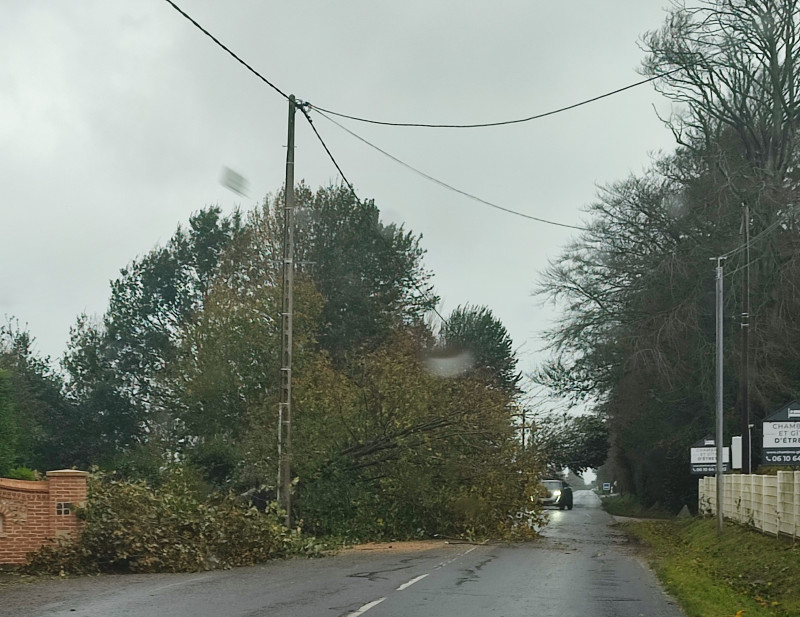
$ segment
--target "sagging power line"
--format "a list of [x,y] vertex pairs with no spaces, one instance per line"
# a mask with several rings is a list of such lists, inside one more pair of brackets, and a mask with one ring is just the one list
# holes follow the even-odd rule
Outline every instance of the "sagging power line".
[[360,122],[383,126],[424,128],[459,129],[490,128],[525,123],[561,113],[601,100],[664,77],[683,69],[676,69],[668,72],[658,74],[645,79],[582,101],[549,111],[520,118],[493,122],[458,124],[385,121],[345,114],[321,107],[313,106],[317,111]]
[[[524,123],[540,119],[561,113],[596,102],[656,80],[677,72],[683,69],[674,69],[627,85],[581,101],[576,103],[548,111],[520,118],[488,122],[461,124],[386,121],[367,118],[344,113],[318,106],[313,106],[317,111],[356,121],[384,126],[405,127],[465,129],[496,127]],[[265,77],[233,51],[176,4],[173,0],[164,0],[217,45],[241,64],[249,71],[287,100],[289,96],[281,89]]]
[[[314,109],[321,115],[367,145],[414,172],[448,189],[496,209],[539,222],[585,231],[585,228],[556,222],[529,215],[494,204],[452,186],[413,167],[363,138],[326,115],[328,114],[361,122],[385,126],[435,128],[482,128],[502,126],[528,122],[571,110],[598,101],[678,72],[683,69],[673,69],[573,104],[545,112],[521,118],[480,123],[459,124],[383,121],[344,113],[307,103],[302,104],[303,112],[321,143],[345,182],[353,190],[352,184],[347,180],[331,152],[317,131],[306,111],[307,107]],[[172,0],[164,0],[173,8],[206,36],[254,75],[288,101],[290,96],[268,79],[237,54]],[[728,257],[748,247],[749,242],[726,253],[723,257]],[[751,240],[751,242],[772,230],[778,223],[778,221]]]
[[[349,181],[341,167],[315,126],[308,112],[310,106],[304,102],[297,107],[304,115],[315,135],[340,175],[343,181],[359,205],[362,202],[356,192],[353,184]],[[416,282],[412,281],[412,283],[423,299],[431,299],[428,293],[425,292]],[[448,321],[438,310],[434,304],[431,309],[440,319],[445,325]],[[376,234],[383,242],[388,242],[381,233]]]
[[[319,106],[309,106],[338,126],[371,147],[400,164],[447,189],[496,209],[538,222],[584,231],[586,228],[551,221],[509,209],[498,205],[451,186],[417,169],[362,138],[324,114],[334,115],[357,121],[389,126],[435,128],[481,128],[522,123],[540,119],[571,110],[598,101],[678,72],[683,69],[674,69],[582,101],[561,108],[522,118],[483,123],[467,124],[439,124],[381,121],[338,112]],[[285,92],[238,55],[192,17],[172,0],[165,0],[168,4],[217,45],[259,79],[288,101],[289,97]],[[747,249],[757,239],[775,230],[780,223],[777,221],[747,242],[736,247],[723,256],[728,257]],[[341,168],[336,164],[331,152],[314,128],[317,136],[344,179]]]
[[531,215],[496,204],[460,189],[424,172],[393,155],[347,128],[312,105],[311,107],[320,115],[363,143],[377,151],[396,163],[432,182],[442,187],[482,204],[506,213],[538,222],[581,231],[587,231],[584,227],[562,223]]

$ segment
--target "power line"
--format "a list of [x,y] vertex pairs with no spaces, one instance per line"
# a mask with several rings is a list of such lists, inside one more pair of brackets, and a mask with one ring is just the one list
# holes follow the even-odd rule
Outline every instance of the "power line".
[[173,0],[164,0],[179,13],[188,20],[215,43],[240,63],[249,71],[274,90],[285,99],[288,101],[289,96],[250,65],[224,44],[172,1]]
[[[311,118],[308,112],[309,105],[304,102],[297,105],[307,120],[318,140],[324,149],[333,164],[336,168],[345,184],[358,203],[362,203],[355,190],[353,185],[347,178],[342,169],[318,131]],[[424,299],[432,299],[418,284],[417,282],[412,280],[412,284]],[[438,310],[434,304],[431,308],[437,316],[441,319],[445,325],[448,321]],[[376,234],[385,242],[388,242],[381,233]]]
[[[457,128],[461,129],[482,128],[510,125],[528,122],[564,112],[601,100],[678,72],[683,69],[673,69],[585,100],[560,108],[522,118],[483,123],[467,124],[444,124],[399,122],[383,121],[356,116],[334,111],[323,107],[312,106],[317,111],[361,122],[385,126],[431,128]],[[164,0],[216,44],[241,64],[249,71],[287,100],[289,96],[239,56],[182,9],[172,0]]]
[[736,268],[735,270],[725,273],[725,276],[731,278],[735,275],[748,267],[753,265],[753,264],[757,263],[763,259],[763,255],[762,255],[743,264]]
[[383,121],[340,113],[318,106],[311,106],[319,112],[324,112],[339,117],[361,122],[383,126],[404,127],[429,128],[464,129],[496,127],[524,123],[554,115],[586,105],[667,76],[683,69],[674,69],[674,70],[658,74],[648,78],[617,89],[564,107],[522,118],[492,122],[468,124],[441,124]]
[[[766,227],[760,232],[745,242],[724,254],[719,258],[729,258],[742,252],[750,248],[759,240],[775,231],[775,230],[788,221],[789,212],[783,212],[775,221]],[[763,255],[754,259],[747,261],[731,272],[725,274],[725,276],[732,276],[751,265],[763,259]]]
[[[496,209],[525,218],[548,224],[585,231],[585,228],[556,222],[532,216],[494,204],[456,188],[417,169],[385,151],[363,138],[326,115],[327,114],[362,122],[388,126],[438,128],[482,128],[522,123],[561,113],[614,95],[680,71],[681,69],[674,69],[568,106],[524,118],[487,123],[465,124],[445,124],[405,123],[381,121],[345,114],[307,103],[302,104],[301,109],[311,125],[315,133],[342,177],[352,190],[352,186],[346,179],[341,169],[306,112],[307,108],[314,109],[328,120],[369,146],[412,171],[441,186]],[[165,0],[169,5],[249,71],[288,101],[289,96],[234,52],[181,8],[172,0]],[[744,250],[753,242],[773,229],[783,221],[778,220],[746,243],[726,253],[723,257],[728,257]]]
[[391,154],[352,131],[321,111],[321,109],[313,106],[309,106],[320,115],[360,141],[379,152],[393,161],[428,180],[442,187],[485,205],[498,210],[517,216],[538,222],[561,227],[582,231],[586,231],[586,228],[574,225],[566,224],[534,216],[496,204],[457,188],[418,169]]
[[[407,123],[382,121],[345,114],[303,102],[301,109],[326,152],[353,194],[358,199],[353,188],[314,125],[307,112],[308,108],[314,109],[325,118],[367,145],[408,169],[441,186],[483,204],[508,213],[535,221],[586,232],[585,228],[539,218],[498,205],[461,190],[417,169],[394,156],[330,118],[328,114],[361,122],[379,125],[404,127],[443,128],[483,128],[523,123],[564,112],[614,95],[672,74],[683,69],[674,69],[571,105],[524,118],[487,123],[465,124],[445,124]],[[174,9],[216,44],[281,96],[288,100],[289,96],[234,52],[171,0],[164,0]],[[726,253],[721,257],[730,257],[744,250],[766,234],[770,233],[783,222],[780,218],[748,241]]]
[[752,246],[755,241],[769,234],[786,221],[786,213],[782,216],[780,216],[775,221],[753,237],[749,239],[749,241],[742,244],[720,256],[720,258],[729,258],[743,251]]
[[303,103],[299,108],[304,115],[312,129],[318,140],[323,147],[332,163],[334,164],[342,179],[358,202],[361,201],[356,194],[353,184],[349,181],[327,145],[319,133],[308,112],[309,105],[307,103]]

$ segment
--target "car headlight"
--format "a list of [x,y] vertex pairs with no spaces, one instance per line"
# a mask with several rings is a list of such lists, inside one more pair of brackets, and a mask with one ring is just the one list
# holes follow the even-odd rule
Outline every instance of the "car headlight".
[[561,495],[561,490],[557,489],[552,492],[553,496],[557,497]]

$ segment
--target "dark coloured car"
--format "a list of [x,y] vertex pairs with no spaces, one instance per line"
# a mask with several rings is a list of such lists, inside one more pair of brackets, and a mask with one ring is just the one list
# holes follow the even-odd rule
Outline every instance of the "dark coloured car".
[[573,494],[571,486],[566,482],[562,480],[552,479],[547,479],[540,482],[543,488],[539,501],[542,505],[549,506],[556,506],[561,510],[565,509],[573,510]]

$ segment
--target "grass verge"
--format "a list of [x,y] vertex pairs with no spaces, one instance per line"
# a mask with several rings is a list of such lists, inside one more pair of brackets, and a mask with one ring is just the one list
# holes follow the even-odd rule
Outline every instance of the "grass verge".
[[647,547],[653,567],[666,588],[679,602],[689,617],[787,617],[800,615],[800,548],[790,541],[767,536],[734,523],[726,523],[721,537],[717,537],[715,520],[696,518],[683,520],[633,522],[624,524],[625,530]]
[[609,513],[613,515],[638,518],[646,518],[661,519],[672,518],[674,514],[662,509],[658,504],[646,509],[633,495],[610,495],[602,498],[602,507]]

